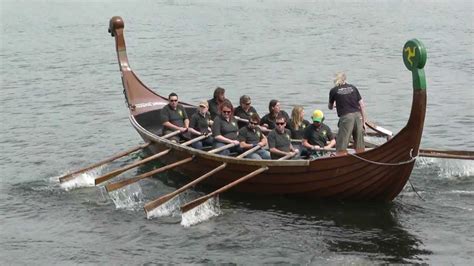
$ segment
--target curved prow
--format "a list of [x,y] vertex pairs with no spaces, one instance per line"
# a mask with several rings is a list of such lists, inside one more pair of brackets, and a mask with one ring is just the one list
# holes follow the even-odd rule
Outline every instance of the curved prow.
[[412,72],[413,86],[413,101],[409,120],[404,130],[410,131],[410,138],[413,145],[413,156],[418,155],[424,124],[426,111],[426,103],[427,99],[426,90],[426,82],[424,68],[427,58],[426,50],[423,44],[417,39],[414,39],[407,41],[403,48],[403,61],[408,70]]
[[124,23],[122,18],[118,16],[115,16],[110,19],[108,32],[110,33],[112,37],[115,37],[116,44],[116,48],[118,60],[121,72],[127,71],[131,71],[128,61],[128,57],[127,57],[125,41],[123,35]]
[[122,81],[127,105],[132,115],[136,115],[158,109],[162,109],[163,105],[167,104],[167,100],[154,92],[141,82],[131,68],[129,64],[124,36],[124,20],[119,16],[115,16],[110,19],[108,32],[115,38],[117,56],[120,69],[122,76]]

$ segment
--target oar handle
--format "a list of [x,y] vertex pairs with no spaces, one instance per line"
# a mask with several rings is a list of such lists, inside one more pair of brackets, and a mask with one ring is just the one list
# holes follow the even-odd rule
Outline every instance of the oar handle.
[[234,116],[235,119],[241,122],[243,122],[248,123],[250,121],[247,119],[245,119],[238,116]]
[[201,135],[197,137],[187,141],[181,144],[181,145],[186,146],[187,146],[196,142],[204,139],[208,137],[210,135]]
[[236,158],[243,158],[248,155],[256,151],[262,147],[260,145],[256,145],[258,146],[252,147],[252,148],[237,156]]
[[288,154],[278,159],[279,160],[285,160],[293,157],[297,154]]
[[174,131],[165,135],[161,136],[161,138],[168,139],[166,138],[170,138],[177,135],[181,133],[181,131],[179,130],[175,130],[177,131]]
[[71,173],[64,175],[58,179],[62,183],[69,180],[73,178],[73,176],[90,170],[97,167],[115,160],[119,158],[123,157],[138,150],[143,149],[147,147],[152,143],[150,142],[146,142],[148,143],[141,144],[137,146],[131,148],[123,152],[119,153],[116,154],[109,158],[83,168],[75,171]]
[[219,152],[235,146],[238,144],[231,143],[229,144],[228,144],[224,146],[219,147],[209,151],[209,153],[217,153]]

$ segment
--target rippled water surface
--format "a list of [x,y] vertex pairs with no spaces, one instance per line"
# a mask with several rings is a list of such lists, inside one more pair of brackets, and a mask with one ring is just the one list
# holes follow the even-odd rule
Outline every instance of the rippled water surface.
[[[262,198],[228,194],[220,197],[215,217],[194,225],[184,227],[179,214],[147,220],[141,208],[148,201],[171,191],[182,184],[174,175],[166,174],[130,187],[120,195],[109,195],[101,187],[87,187],[88,179],[139,159],[142,154],[132,155],[93,172],[79,184],[61,188],[57,180],[61,174],[97,161],[141,142],[127,118],[113,40],[107,32],[108,20],[116,14],[125,19],[125,33],[131,65],[144,82],[161,94],[177,91],[183,101],[194,103],[210,96],[217,85],[227,88],[227,96],[235,103],[243,93],[251,95],[258,111],[264,114],[269,98],[279,98],[288,112],[294,104],[303,104],[308,115],[316,108],[324,110],[330,127],[336,128],[337,115],[325,107],[333,73],[346,70],[349,81],[359,87],[371,119],[396,132],[406,124],[411,105],[411,75],[402,64],[401,50],[406,40],[417,38],[427,46],[428,58],[426,68],[428,103],[422,147],[473,151],[474,101],[474,49],[473,4],[469,1],[119,1],[106,0],[86,1],[0,1],[1,23],[0,70],[2,118],[0,136],[0,264],[130,264],[161,263],[315,264],[426,263],[442,265],[472,263],[474,256],[474,162],[465,161],[419,158],[410,180],[424,201],[420,199],[409,185],[391,204],[337,202],[314,202],[277,197]],[[152,166],[148,165],[126,173],[124,177],[150,171]],[[191,191],[182,199],[194,198],[203,192]]]

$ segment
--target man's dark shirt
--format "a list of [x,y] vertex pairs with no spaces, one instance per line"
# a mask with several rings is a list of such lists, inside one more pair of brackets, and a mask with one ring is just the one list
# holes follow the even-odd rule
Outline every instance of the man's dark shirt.
[[[254,113],[257,113],[256,109],[252,106],[251,105],[247,113],[241,106],[238,106],[234,111],[234,115],[239,117],[245,119],[249,120],[251,115]],[[238,122],[239,129],[247,125],[247,123],[239,121]]]
[[322,123],[319,127],[317,127],[313,124],[309,125],[304,132],[304,136],[303,138],[307,140],[311,145],[317,145],[321,147],[322,148],[327,145],[327,141],[333,140],[334,139],[334,135],[331,130],[326,124]]
[[[176,110],[171,109],[171,108],[169,104],[162,108],[160,115],[161,123],[168,122],[179,127],[184,127],[184,120],[188,118],[187,114],[183,106],[179,104],[177,106]],[[167,134],[173,131],[173,130],[166,127],[164,127],[163,132],[163,134]]]
[[284,129],[284,132],[282,133],[277,132],[274,128],[268,135],[267,139],[269,148],[276,148],[281,151],[288,152],[290,151],[290,143],[291,145],[290,138],[290,132],[288,129]]
[[360,106],[359,102],[362,98],[358,90],[355,86],[346,83],[340,86],[337,86],[331,89],[329,95],[329,102],[332,106],[336,101],[336,107],[338,116],[340,117],[346,114],[360,111]]
[[[268,114],[267,114],[263,117],[262,118],[260,122],[260,125],[266,124],[268,125],[268,129],[273,129],[276,127],[275,123],[276,117],[272,117],[271,113],[270,113]],[[285,121],[289,121],[289,115],[283,110],[281,110],[277,116],[281,114],[282,115],[286,118]]]
[[233,140],[237,140],[238,128],[236,119],[232,117],[229,122],[226,120],[220,115],[214,119],[214,122],[212,126],[212,132],[214,137],[216,137],[220,135],[229,139]]
[[190,127],[202,133],[209,133],[209,127],[210,115],[207,111],[205,115],[203,115],[198,111],[191,116],[190,123]]
[[243,141],[248,144],[257,144],[261,141],[263,137],[263,133],[261,132],[260,128],[256,127],[255,129],[251,130],[248,126],[244,127],[239,130],[238,139],[241,143]]

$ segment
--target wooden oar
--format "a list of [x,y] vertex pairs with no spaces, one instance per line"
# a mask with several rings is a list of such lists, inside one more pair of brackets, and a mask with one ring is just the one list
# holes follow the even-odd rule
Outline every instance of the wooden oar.
[[171,151],[171,149],[167,149],[165,150],[160,152],[152,156],[151,156],[139,161],[123,167],[108,173],[99,177],[95,179],[95,185],[101,184],[102,183],[128,170],[148,162],[154,160],[167,154]]
[[424,149],[420,149],[419,152],[419,156],[426,157],[438,158],[453,159],[457,159],[474,160],[474,151],[451,151],[447,150],[443,151],[442,150]]
[[[167,202],[171,199],[175,197],[175,196],[193,186],[225,168],[227,165],[227,163],[224,163],[207,173],[199,177],[187,184],[176,190],[161,197],[151,201],[144,205],[144,209],[146,213],[147,213]],[[235,158],[242,158],[254,152],[260,148],[260,146],[256,146],[243,153]],[[214,153],[212,150],[210,153]]]
[[[437,158],[450,159],[459,159],[470,160],[474,160],[474,151],[467,151],[451,150],[447,150],[425,149],[421,148],[420,147],[418,156],[423,157]],[[377,144],[366,141],[365,140],[366,145],[366,147],[368,143],[370,146],[375,148],[379,146]]]
[[116,154],[109,158],[108,158],[96,163],[83,168],[75,171],[71,173],[64,175],[59,178],[60,183],[73,179],[75,175],[80,174],[87,171],[105,164],[125,156],[138,150],[143,149],[147,147],[151,144],[149,141],[148,143],[142,144],[129,149],[123,152]]
[[136,176],[132,178],[119,181],[119,182],[107,184],[105,187],[108,193],[118,189],[131,184],[140,180],[165,171],[171,169],[189,162],[193,160],[194,156],[181,160],[176,162],[156,169],[148,172],[141,175]]
[[[234,181],[215,191],[207,195],[201,197],[182,206],[181,207],[181,212],[184,213],[194,208],[208,200],[218,194],[224,192],[233,187],[259,174],[267,170],[268,170],[268,166],[262,166],[254,171]],[[278,159],[279,160],[285,160],[290,158],[294,156],[296,154],[289,154],[285,156]]]
[[239,144],[235,144],[231,143],[224,146],[221,146],[221,147],[210,150],[208,153],[217,153],[227,149],[235,146]]
[[[115,170],[106,174],[103,175],[95,179],[95,185],[101,184],[102,183],[114,177],[123,172],[138,166],[145,163],[163,156],[167,154],[172,149],[168,149],[161,152],[137,162],[131,164]],[[172,132],[161,137],[162,138],[166,139],[177,135],[181,133],[178,129],[177,131]]]
[[160,137],[166,139],[177,135],[181,133],[180,130],[175,130],[177,131],[174,131],[163,136]]
[[[192,160],[193,158],[194,157],[191,157],[187,158],[169,165],[162,167],[156,169],[138,176],[132,178],[119,181],[115,183],[113,183],[106,185],[106,189],[109,193],[110,192],[130,184],[138,181],[142,179],[153,175],[167,170],[188,162]],[[202,135],[195,138],[181,144],[181,145],[186,146],[201,140],[208,137],[209,136]],[[168,151],[170,150],[169,148]]]
[[184,213],[192,209],[205,202],[216,195],[225,191],[261,173],[267,170],[268,170],[268,166],[263,166],[252,172],[234,181],[215,191],[199,198],[186,204],[182,206],[181,207],[181,212]]
[[373,122],[369,121],[366,121],[366,125],[373,130],[384,135],[388,137],[392,137],[393,135],[393,133],[391,131],[380,126],[379,126]]

